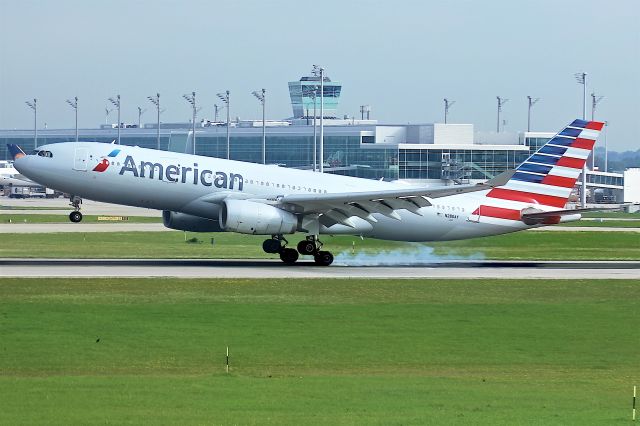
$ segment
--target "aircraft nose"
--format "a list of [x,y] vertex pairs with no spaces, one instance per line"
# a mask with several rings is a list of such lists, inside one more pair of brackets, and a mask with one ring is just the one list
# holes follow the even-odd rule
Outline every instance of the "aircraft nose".
[[28,176],[33,167],[32,166],[33,161],[32,160],[31,156],[23,156],[15,159],[13,164],[17,171],[26,176]]

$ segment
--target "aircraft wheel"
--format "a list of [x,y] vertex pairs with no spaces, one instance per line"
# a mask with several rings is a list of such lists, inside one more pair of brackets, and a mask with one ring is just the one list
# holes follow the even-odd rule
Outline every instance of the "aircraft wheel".
[[314,260],[317,266],[327,266],[331,265],[334,259],[333,255],[330,252],[326,251],[320,251],[314,256]]
[[297,249],[300,254],[307,255],[311,255],[315,252],[316,248],[315,243],[311,241],[307,240],[303,240],[298,243],[297,248]]
[[293,264],[297,261],[299,256],[297,251],[293,249],[289,248],[285,248],[280,251],[280,257],[283,262],[289,265]]
[[280,252],[281,246],[281,241],[277,239],[268,239],[264,241],[262,246],[263,250],[267,253],[276,253]]
[[82,221],[83,216],[81,212],[77,211],[74,211],[70,213],[69,216],[70,221],[74,223],[78,223]]

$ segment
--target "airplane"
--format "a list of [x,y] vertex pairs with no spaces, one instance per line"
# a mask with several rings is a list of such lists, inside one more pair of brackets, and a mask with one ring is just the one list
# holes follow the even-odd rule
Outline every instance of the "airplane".
[[36,187],[41,185],[34,182],[19,174],[11,162],[6,161],[2,160],[0,163],[0,187],[4,188],[5,186],[14,187]]
[[[164,226],[173,229],[197,232],[231,232],[269,236],[262,244],[266,253],[278,253],[285,264],[294,264],[300,255],[312,255],[316,265],[329,266],[333,261],[333,254],[322,249],[321,235],[347,234],[388,240],[421,242],[465,239],[509,233],[547,225],[579,220],[584,209],[565,209],[570,194],[604,124],[600,122],[575,119],[514,170],[507,171],[482,184],[427,188],[411,187],[399,182],[387,182],[194,155],[128,146],[90,142],[74,142],[43,145],[27,156],[17,145],[8,145],[18,171],[34,181],[51,188],[70,194],[74,211],[68,216],[72,222],[81,222],[80,204],[83,198],[104,202],[162,210]],[[285,235],[305,233],[304,239],[291,249]]]

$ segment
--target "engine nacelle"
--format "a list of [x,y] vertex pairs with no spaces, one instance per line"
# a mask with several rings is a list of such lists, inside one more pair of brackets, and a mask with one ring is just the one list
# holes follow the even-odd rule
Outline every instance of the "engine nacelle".
[[163,220],[164,226],[171,229],[194,232],[219,232],[224,231],[217,220],[177,212],[167,211],[163,211]]
[[231,199],[225,200],[220,210],[219,221],[221,226],[225,231],[229,231],[247,234],[264,235],[287,234],[291,234],[296,232],[298,225],[298,216],[267,204],[253,202],[246,200],[239,200]]

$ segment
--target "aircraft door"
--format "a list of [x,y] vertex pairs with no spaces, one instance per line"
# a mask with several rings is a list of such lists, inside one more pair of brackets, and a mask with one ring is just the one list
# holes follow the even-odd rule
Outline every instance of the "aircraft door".
[[75,148],[74,163],[73,169],[79,171],[87,171],[88,157],[88,152],[87,148]]

